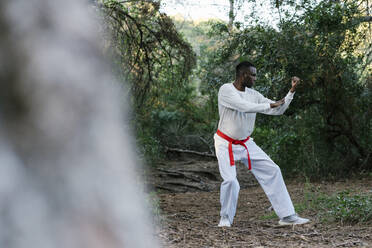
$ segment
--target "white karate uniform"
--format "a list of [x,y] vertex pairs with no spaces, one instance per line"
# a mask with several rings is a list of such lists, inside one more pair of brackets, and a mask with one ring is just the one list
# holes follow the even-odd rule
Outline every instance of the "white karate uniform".
[[[280,115],[284,113],[293,98],[294,93],[289,92],[285,98],[285,104],[275,108],[270,108],[270,104],[275,102],[266,98],[261,94],[253,89],[246,88],[244,92],[237,90],[232,83],[221,85],[218,95],[218,104],[220,120],[218,128],[221,132],[234,139],[239,140],[243,140],[250,136],[254,128],[256,113],[262,113],[272,115]],[[280,169],[261,148],[256,145],[252,138],[245,142],[246,147],[247,146],[251,161],[252,167],[252,172],[265,192],[275,211],[279,218],[295,214],[294,208],[283,179]],[[236,166],[231,166],[228,149],[229,142],[216,134],[214,135],[216,155],[218,160],[220,174],[223,179],[221,186],[220,193],[221,210],[220,215],[228,217],[231,224],[232,223],[236,212],[237,203],[240,187],[236,175]],[[241,160],[247,167],[248,163],[247,152],[243,146],[232,144],[232,149],[234,160]]]

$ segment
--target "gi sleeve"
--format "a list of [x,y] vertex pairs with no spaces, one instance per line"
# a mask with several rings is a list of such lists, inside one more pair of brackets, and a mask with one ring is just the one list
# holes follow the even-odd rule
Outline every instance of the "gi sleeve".
[[[289,91],[285,98],[284,99],[284,104],[280,106],[275,108],[271,108],[267,110],[261,112],[261,113],[269,115],[282,115],[286,110],[289,106],[293,98],[294,94],[294,91],[293,93]],[[274,103],[275,101],[269,99],[260,94],[261,95],[260,100],[259,102],[264,103]]]
[[223,106],[229,108],[236,110],[240,112],[256,113],[268,111],[270,110],[270,102],[254,103],[245,100],[237,93],[235,89],[234,89],[227,84],[222,86],[221,87],[218,94],[218,103]]

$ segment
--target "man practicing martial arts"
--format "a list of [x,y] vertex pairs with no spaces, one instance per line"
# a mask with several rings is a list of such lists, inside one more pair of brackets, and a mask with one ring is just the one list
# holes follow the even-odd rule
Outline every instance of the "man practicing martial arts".
[[238,196],[240,188],[236,174],[236,169],[234,160],[240,160],[244,163],[257,179],[271,203],[275,212],[280,219],[279,224],[283,225],[306,224],[309,220],[298,216],[295,212],[293,205],[284,182],[280,169],[260,147],[258,147],[250,136],[254,128],[256,113],[260,113],[272,115],[282,115],[288,107],[292,99],[297,85],[299,81],[298,77],[292,77],[292,87],[285,98],[275,102],[266,98],[261,94],[252,88],[256,79],[256,69],[254,65],[246,61],[239,64],[236,68],[236,80],[232,83],[227,83],[221,86],[218,95],[218,105],[220,118],[217,132],[214,136],[216,153],[218,159],[219,169],[221,175],[223,179],[220,190],[220,197],[221,209],[220,214],[221,218],[218,226],[223,227],[230,227],[233,221],[236,212]]

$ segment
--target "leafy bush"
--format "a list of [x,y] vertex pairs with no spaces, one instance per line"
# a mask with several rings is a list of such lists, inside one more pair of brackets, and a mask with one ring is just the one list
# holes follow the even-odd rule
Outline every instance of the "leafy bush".
[[309,184],[308,183],[305,192],[305,199],[303,205],[306,209],[317,212],[320,219],[325,222],[338,222],[342,224],[349,224],[366,223],[372,221],[372,193],[356,193],[349,190],[338,192],[329,196],[321,192]]
[[337,194],[324,202],[326,207],[330,210],[325,214],[342,223],[359,223],[368,222],[372,220],[372,194],[361,194],[351,195],[351,192],[347,191],[344,191]]

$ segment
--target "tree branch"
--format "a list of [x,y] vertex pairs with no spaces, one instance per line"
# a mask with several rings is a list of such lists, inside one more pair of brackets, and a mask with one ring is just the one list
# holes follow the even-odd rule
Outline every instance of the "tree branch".
[[372,22],[372,16],[365,16],[360,18],[360,22]]
[[214,154],[209,153],[205,152],[201,152],[189,150],[180,149],[176,148],[165,147],[167,153],[168,151],[172,152],[185,153],[193,154],[201,156],[216,158],[216,155]]

